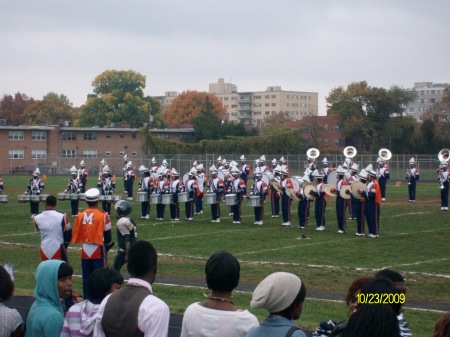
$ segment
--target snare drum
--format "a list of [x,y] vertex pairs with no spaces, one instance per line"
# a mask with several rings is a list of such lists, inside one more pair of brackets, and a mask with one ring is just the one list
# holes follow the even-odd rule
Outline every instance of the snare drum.
[[139,202],[144,202],[148,201],[148,196],[147,192],[139,192],[138,191],[136,200]]
[[0,195],[0,203],[8,203],[8,195]]
[[36,203],[40,202],[40,195],[31,195],[30,198],[31,202],[35,202]]
[[216,193],[206,193],[205,196],[205,204],[217,204],[217,198]]
[[254,207],[261,207],[261,200],[260,196],[255,196],[253,195],[248,197],[247,206]]
[[22,203],[26,203],[30,201],[30,195],[18,195],[18,202]]
[[173,203],[173,194],[163,194],[161,199],[161,203],[164,204],[169,204]]
[[161,194],[154,194],[150,195],[150,204],[160,204],[161,202]]
[[226,195],[225,196],[225,204],[229,206],[235,205],[236,203],[236,194],[228,194]]
[[104,196],[103,201],[104,201],[108,203],[111,203],[113,199],[113,196],[111,195],[104,195],[103,198]]
[[181,202],[186,202],[190,201],[189,198],[189,192],[179,192],[178,195],[178,200],[181,204]]
[[79,195],[76,193],[71,193],[69,197],[70,197],[70,200],[77,200],[79,199]]
[[85,197],[85,193],[79,193],[78,196],[79,196],[79,200],[86,200]]
[[45,203],[47,198],[49,195],[47,194],[41,194],[40,197],[40,202],[41,202]]
[[65,199],[66,201],[66,194],[64,193],[58,193],[57,195],[57,199],[60,200],[64,201]]

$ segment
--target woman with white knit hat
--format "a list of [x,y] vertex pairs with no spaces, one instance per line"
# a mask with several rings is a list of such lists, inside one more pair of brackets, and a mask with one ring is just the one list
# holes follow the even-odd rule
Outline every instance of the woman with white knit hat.
[[293,274],[284,272],[276,272],[266,277],[254,290],[250,304],[253,309],[265,309],[269,312],[269,316],[261,323],[259,327],[249,333],[246,337],[282,336],[289,337],[306,337],[306,334],[297,326],[292,321],[299,319],[303,308],[303,303],[306,297],[306,290],[305,286],[299,277]]

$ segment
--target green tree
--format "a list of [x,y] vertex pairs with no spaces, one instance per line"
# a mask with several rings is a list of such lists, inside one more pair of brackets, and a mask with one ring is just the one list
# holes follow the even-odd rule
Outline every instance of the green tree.
[[144,97],[143,90],[146,85],[146,77],[137,72],[130,70],[126,71],[108,70],[96,77],[92,83],[93,88],[93,93],[88,95],[87,101],[80,116],[80,126],[87,126],[97,125],[101,126],[115,123],[128,122],[131,127],[142,127],[148,120],[148,108],[147,103],[150,99]]
[[192,119],[192,123],[195,130],[194,140],[198,141],[208,139],[218,139],[221,137],[222,131],[220,130],[222,123],[221,119],[219,118],[214,110],[214,105],[210,100],[209,96],[204,96],[204,103],[199,102],[202,108],[200,112],[197,116]]
[[65,95],[51,92],[43,97],[43,100],[39,101],[35,101],[27,106],[24,112],[24,116],[26,123],[35,125],[48,123],[51,124],[60,124],[64,121],[71,120],[72,103],[69,100]]

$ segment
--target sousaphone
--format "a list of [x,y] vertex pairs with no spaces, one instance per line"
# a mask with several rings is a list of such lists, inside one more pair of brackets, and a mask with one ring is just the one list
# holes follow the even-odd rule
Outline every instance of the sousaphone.
[[357,191],[360,190],[366,191],[366,185],[363,183],[359,181],[356,181],[351,184],[351,192],[354,197],[359,199],[364,197]]
[[316,148],[312,148],[308,149],[306,154],[308,158],[313,159],[315,159],[319,157],[320,155],[320,151]]
[[380,158],[384,160],[385,161],[387,161],[391,159],[392,155],[391,151],[385,148],[381,148],[383,149],[380,149],[378,154]]

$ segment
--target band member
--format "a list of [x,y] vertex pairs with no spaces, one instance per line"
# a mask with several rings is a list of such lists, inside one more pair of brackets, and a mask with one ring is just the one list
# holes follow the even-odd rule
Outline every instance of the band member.
[[217,203],[211,205],[211,211],[212,221],[210,222],[219,223],[220,221],[220,207],[221,197],[226,189],[224,180],[218,177],[218,170],[213,164],[210,169],[211,178],[208,185],[210,193],[216,193],[216,199]]
[[368,173],[369,181],[366,185],[366,191],[359,191],[365,199],[365,211],[366,219],[368,223],[369,231],[369,237],[374,238],[379,237],[379,229],[380,207],[382,199],[381,196],[381,192],[379,184],[377,180],[377,174],[374,170],[369,170]]
[[235,166],[231,168],[231,174],[233,178],[230,188],[228,192],[236,195],[236,203],[231,206],[233,217],[233,223],[237,224],[241,224],[241,206],[244,194],[246,196],[246,185],[244,181],[240,177],[240,170]]
[[264,205],[265,199],[268,193],[268,186],[266,182],[262,181],[262,173],[259,172],[255,174],[255,180],[251,188],[250,195],[253,196],[258,196],[260,199],[261,206],[258,206],[254,207],[254,210],[255,220],[254,224],[261,225],[263,225],[264,207]]
[[129,160],[126,154],[125,154],[123,158],[123,164],[122,171],[123,179],[124,193],[128,193],[127,192],[126,186],[127,188],[126,182],[126,178],[128,167],[128,162]]
[[309,173],[309,177],[310,181],[314,181],[315,178],[313,174],[317,169],[317,163],[316,163],[314,158],[308,158],[307,161],[307,163],[305,167],[305,172]]
[[381,191],[381,200],[384,201],[386,200],[386,188],[387,182],[390,178],[389,168],[387,164],[382,158],[378,157],[377,162],[378,162],[378,166],[376,174],[377,174],[378,181],[379,187]]
[[99,179],[101,177],[103,170],[104,167],[107,166],[107,163],[105,159],[102,159],[100,163],[99,175]]
[[286,193],[286,189],[290,188],[293,189],[294,185],[291,179],[288,178],[288,173],[285,167],[281,166],[280,169],[281,181],[279,186],[280,186],[282,192],[281,195],[281,204],[283,220],[282,226],[291,226],[291,224],[290,220],[291,216],[290,211],[291,199]]
[[336,212],[338,227],[338,233],[341,234],[345,233],[346,229],[345,203],[346,199],[341,196],[340,193],[342,187],[348,184],[344,177],[346,172],[341,165],[337,170],[337,180],[335,188],[336,194]]
[[[166,190],[168,186],[168,182],[164,177],[163,169],[161,168],[160,168],[157,173],[157,177],[156,186],[154,190],[154,193],[162,195],[162,194],[166,193]],[[165,206],[165,204],[159,203],[156,206],[157,212],[157,216],[156,220],[164,220]]]
[[441,211],[448,211],[448,206],[449,188],[450,176],[448,170],[448,162],[444,160],[440,162],[440,167],[438,170],[438,180],[441,185],[440,195],[441,197]]
[[246,163],[246,159],[244,155],[241,155],[240,159],[241,161],[241,172],[240,176],[245,182],[247,185],[248,178],[250,174],[250,166]]
[[259,160],[259,168],[260,166],[259,172],[263,173],[266,172],[270,172],[271,170],[266,164],[266,160],[265,155],[262,155]]
[[[75,166],[74,166],[69,170],[73,177],[69,178],[69,179],[67,187],[64,191],[72,194],[76,194],[80,193],[83,188],[82,181],[78,176],[78,172]],[[72,199],[71,197],[71,211],[72,217],[74,217],[78,214],[79,206],[79,199]]]
[[[39,178],[40,171],[39,168],[35,168],[37,169],[32,172],[32,177],[29,181],[24,194],[36,195],[40,195],[44,189],[44,182],[43,180]],[[39,199],[37,202],[32,200],[30,200],[30,204],[31,218],[32,218],[38,214],[39,214]]]
[[254,168],[253,170],[253,174],[257,174],[255,173],[260,172],[262,173],[260,169],[259,162],[260,162],[259,158],[255,160]]
[[302,178],[299,189],[296,193],[297,197],[300,199],[298,203],[298,210],[299,222],[298,226],[300,229],[304,229],[307,227],[308,223],[308,217],[310,204],[309,200],[305,194],[304,190],[305,184],[310,182],[309,177],[309,176],[305,174]]
[[100,195],[104,197],[102,201],[102,210],[106,212],[110,215],[111,211],[111,207],[112,199],[106,200],[105,201],[105,197],[110,198],[114,192],[116,188],[115,179],[111,175],[111,174],[110,170],[108,166],[103,167],[102,176],[98,182],[97,187],[100,191]]
[[179,221],[179,215],[180,211],[178,199],[178,193],[180,192],[184,192],[185,188],[183,182],[179,180],[179,174],[174,167],[173,169],[172,167],[171,173],[172,177],[172,181],[170,182],[169,189],[169,193],[173,195],[173,200],[171,204],[169,205],[170,211],[171,221]]
[[[225,191],[227,191],[231,189],[232,181],[233,181],[233,177],[231,173],[231,169],[229,165],[229,162],[225,159],[223,159],[222,162],[222,172],[224,173]],[[228,215],[231,216],[233,215],[232,206],[227,206],[229,211]]]
[[88,176],[88,171],[86,168],[86,166],[84,160],[81,160],[80,164],[80,168],[78,171],[78,176],[82,183],[82,188],[80,191],[80,193],[85,193],[87,184]]
[[325,220],[325,212],[327,204],[327,197],[325,192],[323,189],[323,175],[316,169],[312,174],[317,183],[317,192],[313,191],[310,191],[310,194],[316,196],[315,203],[315,210],[316,230],[321,231],[325,230],[326,221]]
[[157,164],[157,162],[154,156],[151,160],[150,174],[154,179],[157,175],[157,174],[159,167]]
[[164,178],[167,179],[170,177],[171,173],[169,166],[169,165],[166,159],[163,159],[162,164],[160,168],[162,171]]
[[190,221],[193,220],[194,210],[195,199],[197,194],[198,186],[196,178],[197,174],[197,170],[193,167],[189,173],[188,178],[188,179],[185,183],[185,188],[189,195],[188,201],[185,202],[185,211],[186,219]]
[[2,178],[0,174],[0,194],[3,192],[4,188],[3,178]]
[[155,186],[155,182],[153,178],[151,177],[149,169],[144,167],[142,170],[142,175],[143,175],[138,185],[138,191],[147,193],[147,201],[142,201],[141,204],[141,219],[149,219],[150,209],[151,206],[149,200],[150,200],[150,196]]
[[217,168],[216,168],[217,170],[221,169],[222,165],[222,159],[220,155],[217,159]]
[[203,214],[203,197],[205,189],[207,182],[207,178],[205,173],[203,164],[198,164],[195,169],[197,173],[196,172],[196,177],[198,188],[196,193],[197,193],[195,200],[195,214]]
[[326,184],[327,184],[328,174],[333,170],[329,167],[329,163],[326,157],[324,157],[322,161],[323,166],[321,170],[320,171],[323,176],[323,183]]
[[416,163],[414,158],[409,159],[409,167],[407,170],[406,174],[406,178],[408,181],[408,186],[409,202],[415,203],[416,199],[416,183],[418,179],[419,181],[419,170],[415,167]]
[[[362,195],[360,199],[355,197],[359,204],[355,205],[355,210],[357,226],[357,230],[356,235],[359,236],[364,236],[365,234],[365,230],[364,225],[365,227],[366,211],[366,204],[365,199]],[[366,170],[364,169],[363,168],[357,177],[355,177],[355,181],[359,181],[364,184],[366,185],[367,184],[368,174]],[[353,195],[352,193],[352,197],[354,197]]]
[[[360,199],[356,198],[353,194],[350,194],[350,204],[346,203],[346,205],[349,209],[349,211],[350,215],[349,220],[357,220],[357,213],[361,211],[361,204]],[[356,163],[353,163],[350,170],[348,181],[349,185],[351,186],[353,182],[358,181],[359,181],[358,175],[358,171],[359,167]]]
[[284,166],[286,169],[288,173],[289,171],[289,167],[286,159],[282,156],[280,159],[280,166]]
[[[279,217],[280,209],[280,200],[281,196],[280,192],[276,190],[272,184],[270,184],[270,189],[271,211],[271,217]],[[280,169],[281,171],[281,166],[277,165],[277,166],[273,171],[273,179],[279,186],[281,182]]]
[[272,173],[278,165],[278,161],[275,159],[273,159],[272,162]]
[[133,200],[133,188],[134,182],[136,179],[136,175],[132,165],[132,163],[130,160],[127,164],[127,170],[125,174],[125,179],[127,195],[127,200]]

